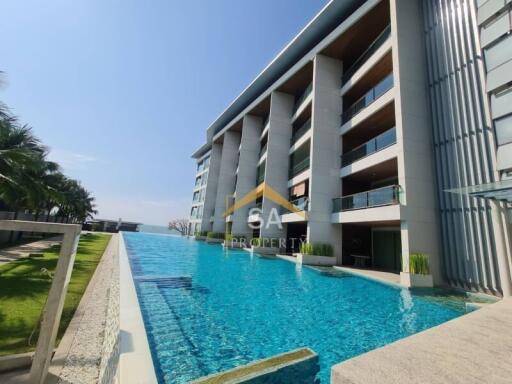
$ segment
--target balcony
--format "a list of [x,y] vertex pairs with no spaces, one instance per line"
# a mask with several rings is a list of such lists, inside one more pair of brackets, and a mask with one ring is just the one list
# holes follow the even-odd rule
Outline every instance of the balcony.
[[354,74],[384,43],[391,35],[391,27],[389,24],[374,41],[370,45],[356,61],[343,73],[342,80],[342,84],[347,83]]
[[293,132],[291,140],[291,146],[292,146],[303,136],[310,130],[311,126],[311,119],[308,119],[300,128]]
[[310,164],[310,160],[309,156],[291,166],[289,170],[289,177],[290,179],[301,173],[309,168]]
[[348,166],[356,161],[366,157],[379,151],[387,147],[396,143],[396,128],[394,127],[390,129],[361,145],[342,155],[341,160],[342,167]]
[[347,122],[383,95],[388,91],[393,88],[393,74],[391,73],[363,96],[354,103],[343,112],[342,116],[342,124]]
[[267,150],[267,147],[268,143],[265,143],[260,149],[258,158],[261,159],[261,158]]
[[293,110],[293,114],[294,116],[300,107],[311,93],[312,91],[312,83],[310,83],[306,88],[304,91],[296,101]]
[[[306,211],[308,210],[309,202],[309,198],[305,196],[296,199],[289,202],[294,205],[299,211]],[[291,213],[291,211],[284,207],[280,207],[280,213],[281,215]]]
[[333,213],[361,209],[391,205],[399,204],[399,198],[400,186],[396,185],[392,185],[343,197],[339,198],[333,199]]

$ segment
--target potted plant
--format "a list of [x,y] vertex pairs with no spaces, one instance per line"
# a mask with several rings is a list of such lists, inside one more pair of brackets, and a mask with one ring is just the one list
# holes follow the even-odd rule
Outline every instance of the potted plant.
[[253,238],[250,243],[252,252],[267,255],[275,255],[279,253],[281,249],[280,242],[281,242],[279,238]]
[[402,285],[409,287],[433,287],[433,279],[430,273],[429,257],[425,254],[421,253],[414,253],[409,255],[409,260],[407,268],[404,271],[400,273],[400,280]]
[[225,234],[220,232],[209,232],[207,233],[207,237],[206,239],[207,243],[222,243],[224,242]]
[[336,264],[336,258],[334,255],[333,249],[330,244],[322,243],[313,243],[303,242],[300,246],[300,252],[296,255],[298,263],[306,265],[321,266],[332,266]]

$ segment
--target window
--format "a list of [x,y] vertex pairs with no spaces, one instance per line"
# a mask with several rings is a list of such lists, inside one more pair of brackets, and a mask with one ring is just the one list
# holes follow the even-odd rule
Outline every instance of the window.
[[496,140],[498,146],[510,143],[512,143],[512,114],[506,116],[499,119],[495,120]]

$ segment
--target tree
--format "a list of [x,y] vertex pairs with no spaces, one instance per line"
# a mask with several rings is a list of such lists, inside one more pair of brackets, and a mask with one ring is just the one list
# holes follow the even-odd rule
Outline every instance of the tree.
[[187,219],[181,218],[183,219],[175,219],[169,222],[168,228],[171,230],[175,230],[177,231],[183,236],[189,235],[189,223]]

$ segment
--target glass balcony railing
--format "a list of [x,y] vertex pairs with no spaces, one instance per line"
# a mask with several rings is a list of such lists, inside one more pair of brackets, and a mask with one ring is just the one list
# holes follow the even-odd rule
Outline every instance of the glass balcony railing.
[[259,157],[260,159],[267,150],[267,147],[268,143],[265,143],[260,149],[259,153]]
[[393,87],[393,74],[391,73],[363,96],[344,111],[342,115],[342,123],[344,124],[360,112],[367,107],[384,94]]
[[[309,202],[309,198],[305,196],[296,199],[289,202],[294,205],[299,211],[307,211],[308,209]],[[291,211],[284,207],[280,207],[280,214],[286,214],[291,212]]]
[[289,170],[289,176],[290,178],[294,177],[304,171],[308,169],[310,164],[310,160],[309,156],[308,156],[294,165],[293,164]]
[[378,50],[391,35],[391,27],[389,24],[381,33],[369,46],[357,60],[343,73],[342,80],[342,84],[345,84],[353,75],[369,58],[372,55]]
[[334,213],[351,210],[362,209],[381,206],[399,204],[399,195],[400,187],[397,185],[392,185],[343,197],[339,198],[333,199],[333,211]]
[[299,98],[296,101],[293,110],[293,114],[295,114],[299,108],[312,91],[312,83],[310,83],[306,88]]
[[293,132],[291,140],[291,146],[292,146],[303,136],[310,130],[311,126],[311,119],[308,119],[301,127],[294,132]]
[[390,129],[361,145],[342,155],[341,160],[342,167],[348,166],[356,161],[379,151],[391,145],[396,143],[396,131],[395,127]]

